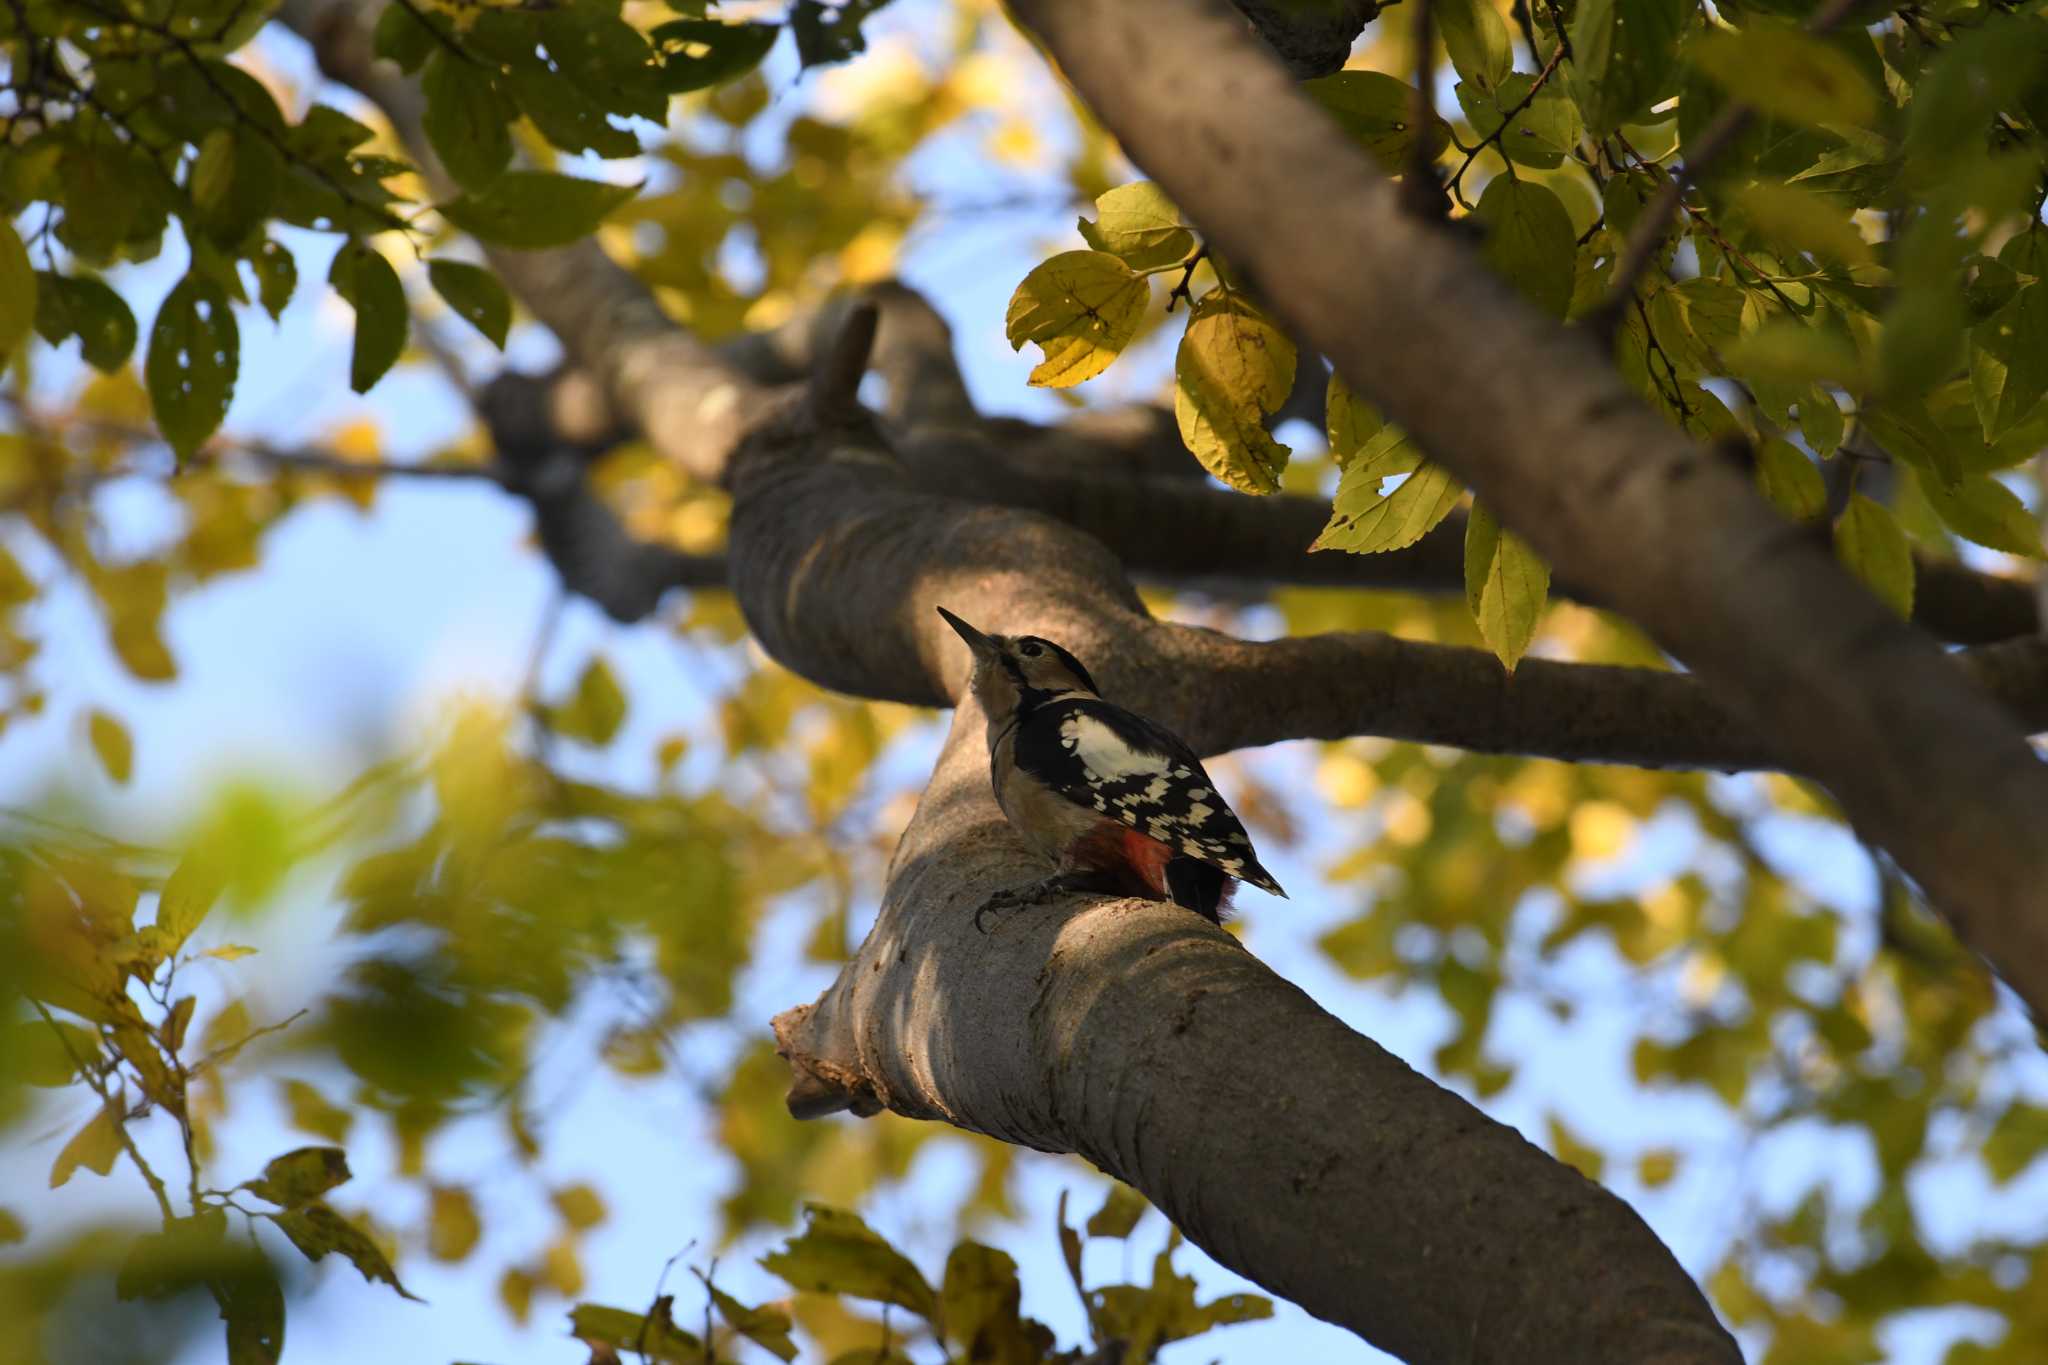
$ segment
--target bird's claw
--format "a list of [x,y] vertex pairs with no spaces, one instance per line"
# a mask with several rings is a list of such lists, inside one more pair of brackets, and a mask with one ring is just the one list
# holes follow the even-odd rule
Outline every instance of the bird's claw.
[[984,922],[987,915],[1040,904],[1059,895],[1079,891],[1103,890],[1100,879],[1084,870],[1059,873],[1029,885],[998,892],[989,897],[976,911],[974,920],[977,930],[985,934],[989,931]]

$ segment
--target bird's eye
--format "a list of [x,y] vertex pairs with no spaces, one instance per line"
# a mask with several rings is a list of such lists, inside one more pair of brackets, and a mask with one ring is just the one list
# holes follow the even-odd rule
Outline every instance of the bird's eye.
[[1019,645],[1019,652],[1026,656],[1035,657],[1043,654],[1043,648],[1037,641],[1027,641]]

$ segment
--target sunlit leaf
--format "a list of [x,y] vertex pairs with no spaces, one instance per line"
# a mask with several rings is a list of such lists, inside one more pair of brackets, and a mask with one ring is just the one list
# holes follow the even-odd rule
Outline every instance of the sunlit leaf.
[[1466,598],[1484,640],[1511,673],[1533,639],[1547,600],[1549,568],[1515,532],[1501,528],[1485,505],[1475,501],[1467,525],[1464,568]]
[[1234,292],[1217,290],[1204,297],[1192,312],[1175,360],[1175,414],[1183,442],[1209,472],[1239,491],[1261,494],[1276,492],[1290,451],[1267,434],[1265,422],[1284,402],[1294,383],[1295,347],[1275,325]]
[[1145,279],[1116,257],[1097,251],[1071,251],[1054,256],[1029,272],[1011,297],[1006,317],[1006,335],[1014,351],[1028,342],[1039,344],[1045,359],[1031,371],[1029,382],[1035,386],[1068,387],[1100,374],[1133,339],[1150,295]]
[[[1419,460],[1419,454],[1398,429],[1387,426],[1376,435],[1345,470],[1334,500],[1332,518],[1309,548],[1315,550],[1339,549],[1362,554],[1398,549],[1415,542],[1441,522],[1455,506],[1463,491],[1456,479],[1442,466]],[[1383,492],[1382,485],[1390,478],[1406,475],[1391,492]]]
[[427,1236],[428,1253],[436,1260],[453,1263],[465,1259],[475,1248],[481,1238],[482,1226],[473,1198],[467,1190],[446,1186],[436,1186],[430,1191]]
[[1096,199],[1097,219],[1080,219],[1077,226],[1083,239],[1096,251],[1114,255],[1137,271],[1181,262],[1194,251],[1195,235],[1183,224],[1173,204],[1155,184],[1145,181],[1116,187]]

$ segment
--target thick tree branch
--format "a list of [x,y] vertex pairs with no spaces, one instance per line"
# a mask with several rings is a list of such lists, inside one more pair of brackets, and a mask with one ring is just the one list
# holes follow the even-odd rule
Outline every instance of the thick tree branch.
[[1564,329],[1515,296],[1464,243],[1400,214],[1395,189],[1214,0],[1016,0],[1012,6],[1123,145],[1228,258],[1247,271],[1289,328],[1477,491],[1562,572],[1642,623],[1800,769],[1819,776],[1865,835],[1885,847],[2038,1011],[2048,1007],[2048,773],[2011,722],[1925,637],[1894,619],[1810,537],[1778,518],[1733,465],[1676,432],[1632,393],[1589,336]]

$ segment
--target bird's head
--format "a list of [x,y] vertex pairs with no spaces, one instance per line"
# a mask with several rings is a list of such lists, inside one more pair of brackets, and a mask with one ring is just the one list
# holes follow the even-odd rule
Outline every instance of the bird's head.
[[1097,688],[1084,666],[1064,647],[1036,635],[1010,636],[984,634],[941,606],[937,611],[972,650],[974,668],[970,685],[992,720],[1060,695],[1097,695]]

